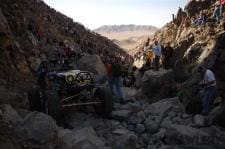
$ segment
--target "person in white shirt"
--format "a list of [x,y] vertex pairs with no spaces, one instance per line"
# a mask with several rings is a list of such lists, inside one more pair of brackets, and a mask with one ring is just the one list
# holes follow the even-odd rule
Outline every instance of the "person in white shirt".
[[211,70],[207,69],[203,66],[200,66],[198,69],[198,71],[200,74],[202,78],[202,80],[200,84],[200,85],[204,87],[204,90],[202,98],[203,98],[203,110],[202,114],[204,115],[208,115],[211,110],[212,105],[213,101],[216,96],[216,79],[214,74]]
[[157,72],[159,69],[159,63],[161,55],[161,51],[162,51],[161,45],[158,44],[158,40],[157,42],[156,40],[153,46],[153,51],[155,56],[154,63],[155,67],[154,68]]

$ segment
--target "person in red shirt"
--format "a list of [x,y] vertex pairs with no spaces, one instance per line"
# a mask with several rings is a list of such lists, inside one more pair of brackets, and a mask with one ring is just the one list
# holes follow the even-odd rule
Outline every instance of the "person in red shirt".
[[107,78],[110,89],[113,94],[115,94],[114,87],[113,79],[112,70],[112,62],[110,61],[108,62],[107,62],[105,66],[106,66]]
[[106,68],[107,74],[108,76],[112,76],[112,67],[111,63],[107,63],[109,64],[106,64]]

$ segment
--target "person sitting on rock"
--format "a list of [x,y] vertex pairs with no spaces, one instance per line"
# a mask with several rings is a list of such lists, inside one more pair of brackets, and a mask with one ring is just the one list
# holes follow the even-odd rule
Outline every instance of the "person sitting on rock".
[[214,12],[212,18],[213,19],[215,19],[217,23],[220,21],[220,1],[217,1],[215,4]]
[[153,51],[155,56],[154,61],[154,66],[155,64],[154,69],[154,70],[158,71],[159,69],[160,62],[159,64],[160,60],[162,48],[161,45],[158,44],[158,40],[157,42],[156,40],[153,46]]
[[207,19],[207,17],[205,13],[201,12],[199,16],[196,20],[194,20],[193,24],[196,25],[202,25],[206,23]]
[[200,74],[202,78],[202,82],[201,80],[200,84],[204,89],[202,95],[203,109],[202,114],[204,115],[208,115],[212,108],[212,104],[214,99],[216,96],[216,81],[214,73],[210,70],[205,68],[204,66],[200,66],[198,69],[198,71]]

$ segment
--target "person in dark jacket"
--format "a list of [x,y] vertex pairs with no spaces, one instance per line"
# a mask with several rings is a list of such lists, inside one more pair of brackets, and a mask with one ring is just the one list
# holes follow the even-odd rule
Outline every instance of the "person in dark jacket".
[[174,49],[168,44],[170,43],[168,43],[165,48],[164,48],[162,52],[163,58],[162,57],[163,61],[162,59],[163,67],[165,69],[169,69],[171,65],[171,58],[173,57]]
[[40,65],[37,71],[37,75],[38,79],[37,82],[38,80],[38,84],[41,89],[46,89],[46,81],[45,80],[47,72],[47,62],[45,61],[43,61]]
[[46,95],[46,86],[47,88],[46,83],[47,67],[47,62],[45,61],[43,61],[40,65],[36,73],[37,73],[38,80],[37,78],[38,84],[41,90],[40,92],[40,96],[41,110],[42,112],[46,113],[46,102],[47,104]]

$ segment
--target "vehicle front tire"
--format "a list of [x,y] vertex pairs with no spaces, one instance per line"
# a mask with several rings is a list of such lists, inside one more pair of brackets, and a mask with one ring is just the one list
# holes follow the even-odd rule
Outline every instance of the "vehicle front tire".
[[38,88],[35,88],[31,89],[28,93],[28,97],[30,109],[32,111],[37,111],[42,112],[41,109],[42,111],[41,102],[41,95],[42,93],[40,89]]
[[95,112],[99,115],[103,117],[110,117],[113,110],[114,99],[112,94],[110,90],[107,88],[97,88],[97,89],[94,95],[95,100],[98,102],[98,101],[102,103],[100,104],[95,104],[94,106]]
[[60,122],[62,118],[63,112],[63,108],[61,106],[60,98],[57,92],[55,91],[47,91],[46,94],[48,103],[47,108],[48,106],[48,115],[52,116],[57,122]]

